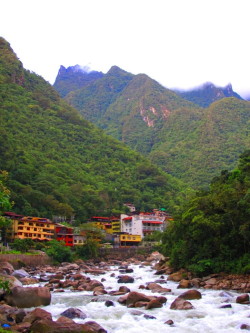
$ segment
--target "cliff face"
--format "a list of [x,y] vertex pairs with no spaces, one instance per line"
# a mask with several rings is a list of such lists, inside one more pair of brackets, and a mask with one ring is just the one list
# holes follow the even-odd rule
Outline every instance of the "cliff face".
[[81,88],[96,80],[100,79],[104,74],[101,72],[88,70],[90,69],[86,67],[81,67],[78,65],[75,66],[73,66],[66,68],[64,66],[60,66],[60,68],[54,84],[54,88],[58,91],[61,96],[61,97],[65,97],[70,91],[73,91]]

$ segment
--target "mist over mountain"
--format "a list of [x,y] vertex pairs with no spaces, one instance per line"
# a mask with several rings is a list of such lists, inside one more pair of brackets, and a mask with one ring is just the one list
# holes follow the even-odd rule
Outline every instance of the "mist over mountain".
[[82,67],[78,65],[74,65],[76,66],[71,66],[67,68],[63,66],[60,67],[57,77],[54,84],[54,88],[60,93],[61,97],[63,97],[67,95],[70,91],[79,89],[100,78],[103,77],[104,74],[101,72],[91,70],[87,67]]
[[133,149],[138,151],[149,157],[152,162],[156,163],[163,169],[194,187],[205,186],[210,182],[211,178],[223,169],[232,169],[236,166],[239,155],[246,149],[250,147],[249,137],[250,103],[234,92],[231,85],[221,88],[207,82],[201,87],[188,92],[178,92],[167,89],[145,74],[134,75],[114,66],[101,78],[77,90],[73,90],[65,96],[65,100],[80,111],[83,116],[114,137],[125,143]]
[[224,87],[218,87],[213,84],[214,83],[208,82],[206,83],[205,83],[199,87],[188,90],[182,91],[184,90],[177,90],[176,88],[175,92],[180,96],[202,107],[207,107],[214,102],[223,98],[228,97],[234,97],[239,99],[243,99],[240,95],[233,91],[231,83]]

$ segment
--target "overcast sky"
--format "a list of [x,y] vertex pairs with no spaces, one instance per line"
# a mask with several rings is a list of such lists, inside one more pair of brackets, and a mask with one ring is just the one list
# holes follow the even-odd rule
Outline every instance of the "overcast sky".
[[208,81],[220,86],[232,83],[234,90],[243,96],[250,95],[250,47],[249,43],[250,21],[250,0],[244,0],[61,0],[0,0],[1,11],[0,30],[0,35],[8,41],[26,69],[33,71],[42,76],[48,81],[53,84],[60,66],[66,67],[76,65],[89,66],[93,69],[106,73],[112,65],[116,65],[133,74],[144,73],[169,88],[177,87],[185,89],[196,86]]

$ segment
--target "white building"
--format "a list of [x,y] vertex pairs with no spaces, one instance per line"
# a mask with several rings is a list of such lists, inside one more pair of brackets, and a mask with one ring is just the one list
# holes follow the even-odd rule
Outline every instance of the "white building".
[[121,216],[121,231],[124,232],[128,233],[132,235],[140,235],[142,238],[149,234],[153,233],[155,231],[160,231],[162,232],[165,228],[166,227],[165,220],[165,215],[161,214],[157,211],[153,212],[155,213],[141,213],[138,215],[131,215],[131,216],[123,214]]

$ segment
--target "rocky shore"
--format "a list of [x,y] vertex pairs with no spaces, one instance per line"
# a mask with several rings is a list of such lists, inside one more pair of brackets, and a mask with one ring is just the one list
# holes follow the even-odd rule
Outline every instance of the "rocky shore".
[[[174,273],[167,263],[167,260],[158,253],[154,253],[146,258],[132,258],[125,261],[115,259],[111,259],[105,262],[94,260],[84,261],[80,260],[74,263],[64,263],[58,266],[27,267],[15,270],[12,265],[7,262],[0,262],[0,279],[1,283],[0,296],[0,318],[1,326],[12,332],[58,333],[63,332],[103,333],[107,331],[95,321],[88,321],[83,324],[76,323],[74,319],[85,319],[87,314],[76,308],[69,308],[60,314],[58,320],[52,320],[52,314],[41,308],[50,304],[52,293],[62,293],[68,290],[73,292],[88,291],[94,296],[109,295],[118,296],[117,302],[129,308],[142,308],[146,310],[162,307],[167,301],[167,296],[172,290],[166,286],[167,281],[174,281],[178,283],[178,288],[189,289],[177,296],[170,306],[171,310],[188,310],[193,309],[192,300],[199,300],[202,296],[198,289],[212,289],[233,290],[239,293],[235,303],[244,304],[250,304],[249,296],[250,288],[250,275],[243,276],[220,274],[214,274],[201,278],[194,277],[191,273],[183,270]],[[151,266],[155,271],[156,279],[140,286],[141,292],[131,290],[125,285],[133,283],[133,277],[129,274],[134,270],[130,267],[131,263],[141,266]],[[118,266],[117,282],[121,285],[118,290],[106,290],[103,283],[105,280],[102,276],[111,270],[111,266]],[[152,320],[153,316],[138,310],[133,310],[135,315],[143,315]],[[114,306],[113,301],[105,301],[106,307]],[[151,296],[144,294],[143,290],[151,291]],[[166,325],[173,325],[172,321],[166,321]],[[97,277],[91,279],[88,274]],[[250,329],[248,325],[242,329]],[[29,312],[29,308],[34,309]]]

